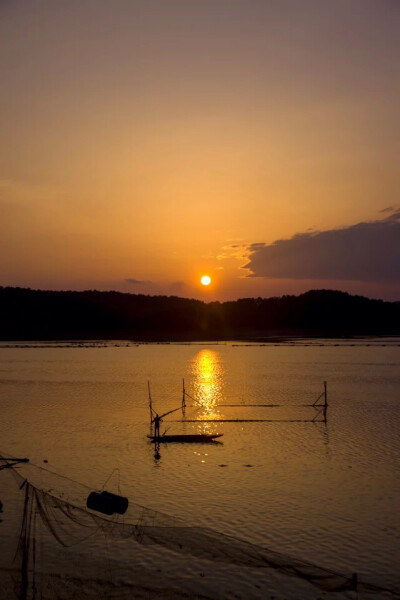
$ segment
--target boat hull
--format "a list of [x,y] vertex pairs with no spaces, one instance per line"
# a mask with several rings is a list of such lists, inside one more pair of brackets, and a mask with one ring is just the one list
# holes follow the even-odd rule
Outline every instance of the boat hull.
[[222,437],[223,434],[205,435],[207,434],[190,434],[186,435],[182,434],[183,435],[171,435],[153,436],[149,435],[147,436],[152,442],[161,443],[210,443],[215,442],[217,438]]

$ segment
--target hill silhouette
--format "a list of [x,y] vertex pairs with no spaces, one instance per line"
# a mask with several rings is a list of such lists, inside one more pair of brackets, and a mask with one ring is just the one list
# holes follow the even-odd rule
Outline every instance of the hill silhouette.
[[26,288],[0,287],[0,340],[122,339],[164,341],[247,339],[286,335],[319,336],[390,335],[400,334],[400,303],[369,299],[361,296],[353,296],[345,292],[329,290],[312,290],[298,296],[290,295],[267,298],[247,298],[234,301],[205,303],[199,300],[168,296],[150,296],[116,292],[82,291],[45,291]]

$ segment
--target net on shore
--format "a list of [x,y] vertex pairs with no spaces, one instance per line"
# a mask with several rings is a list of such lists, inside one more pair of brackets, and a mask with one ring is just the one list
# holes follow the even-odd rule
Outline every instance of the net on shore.
[[[24,498],[22,523],[17,554],[17,558],[21,565],[20,598],[27,599],[35,595],[29,596],[29,590],[36,589],[35,563],[37,551],[36,538],[39,524],[45,528],[58,544],[67,548],[81,543],[100,532],[107,541],[128,540],[144,545],[155,545],[173,552],[203,560],[256,569],[270,569],[285,576],[300,579],[325,592],[349,592],[351,597],[360,593],[374,597],[380,594],[393,598],[400,598],[399,592],[359,581],[355,575],[344,575],[316,565],[205,527],[189,526],[179,518],[130,502],[128,511],[123,515],[107,516],[87,509],[84,502],[78,500],[85,497],[87,490],[84,485],[74,493],[63,491],[59,494],[51,487],[41,488],[26,477],[24,473],[12,469]],[[29,472],[29,465],[22,471]]]

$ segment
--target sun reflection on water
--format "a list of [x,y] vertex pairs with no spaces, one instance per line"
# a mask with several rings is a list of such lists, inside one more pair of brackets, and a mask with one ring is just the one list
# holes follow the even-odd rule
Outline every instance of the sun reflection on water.
[[194,357],[192,366],[194,397],[201,406],[199,410],[198,418],[206,421],[210,419],[216,419],[222,417],[217,405],[221,402],[223,385],[223,377],[224,371],[219,353],[213,350],[203,349]]

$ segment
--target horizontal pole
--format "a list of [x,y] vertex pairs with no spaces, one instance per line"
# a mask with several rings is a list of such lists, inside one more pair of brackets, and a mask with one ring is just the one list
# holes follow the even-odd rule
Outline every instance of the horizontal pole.
[[250,407],[276,407],[287,408],[306,407],[310,407],[325,406],[325,404],[297,404],[293,405],[279,404],[217,404],[214,406],[223,407],[244,407],[242,408]]
[[260,422],[310,422],[308,423],[324,422],[324,420],[317,421],[313,419],[181,419],[183,420],[172,421],[170,422],[181,423],[237,423]]
[[[219,407],[230,407],[249,408],[256,407],[262,408],[267,407],[271,408],[274,407],[287,408],[310,407],[322,407],[326,404],[297,404],[293,405],[271,404],[216,404],[212,406]],[[195,405],[191,405],[188,407],[207,407],[207,404],[200,405],[199,403]]]

